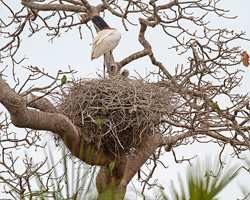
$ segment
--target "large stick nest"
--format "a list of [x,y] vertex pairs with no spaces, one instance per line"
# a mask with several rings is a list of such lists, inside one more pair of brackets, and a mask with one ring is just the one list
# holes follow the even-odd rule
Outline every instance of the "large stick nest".
[[123,154],[135,149],[141,142],[145,134],[154,134],[155,130],[160,130],[160,119],[170,116],[176,106],[175,96],[165,87],[161,87],[156,84],[141,80],[126,80],[116,78],[118,79],[104,79],[82,80],[74,81],[66,88],[66,92],[62,94],[62,98],[59,107],[59,111],[71,119],[74,124],[83,138],[89,142],[95,143],[98,148],[102,148],[106,151],[114,153],[116,155]]

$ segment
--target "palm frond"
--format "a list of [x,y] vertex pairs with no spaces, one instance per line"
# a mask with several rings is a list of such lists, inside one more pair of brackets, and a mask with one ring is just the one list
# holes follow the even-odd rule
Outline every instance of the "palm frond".
[[[237,176],[237,166],[227,167],[222,167],[219,161],[215,161],[211,162],[211,159],[207,158],[202,164],[199,160],[192,166],[189,166],[186,173],[187,185],[187,193],[185,190],[183,182],[184,182],[183,178],[178,173],[178,178],[180,185],[180,192],[177,191],[175,184],[171,180],[171,185],[170,190],[172,199],[180,200],[190,200],[188,199],[197,200],[215,200],[216,196]],[[167,195],[163,193],[163,197],[167,200],[169,199]]]

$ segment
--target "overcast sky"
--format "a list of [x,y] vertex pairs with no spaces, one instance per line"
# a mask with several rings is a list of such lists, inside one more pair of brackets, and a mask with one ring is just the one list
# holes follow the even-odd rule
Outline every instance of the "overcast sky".
[[[101,57],[93,61],[90,60],[92,36],[88,28],[82,25],[83,37],[81,40],[77,28],[62,34],[60,38],[55,38],[52,43],[46,35],[46,31],[42,31],[36,34],[31,37],[27,37],[27,31],[23,34],[22,41],[22,45],[18,53],[19,58],[25,56],[28,58],[20,65],[15,67],[15,70],[22,83],[23,83],[29,74],[21,67],[31,65],[43,68],[48,72],[54,75],[60,70],[67,70],[69,66],[78,72],[74,77],[81,78],[97,78],[96,72],[102,75],[103,63],[103,58]],[[233,16],[238,15],[237,19],[228,21],[220,19],[216,17],[210,17],[211,24],[219,28],[228,28],[237,31],[241,30],[247,32],[247,37],[250,38],[250,28],[249,24],[250,14],[250,0],[238,0],[236,1],[222,0],[220,6],[231,11],[229,15]],[[146,36],[150,39],[157,59],[163,63],[172,74],[177,64],[186,64],[187,60],[183,57],[177,55],[175,51],[167,49],[174,43],[163,34],[159,33],[159,29],[151,30],[148,31]],[[113,17],[106,12],[106,20],[110,26],[119,29],[122,34],[122,38],[118,46],[114,51],[115,60],[120,60],[132,53],[142,49],[142,47],[138,41],[138,27],[128,26],[129,31],[126,32],[120,22],[120,20]],[[176,186],[179,186],[177,175],[179,172],[182,177],[185,173],[185,168],[187,164],[176,164],[171,153],[165,153],[163,160],[168,167],[167,169],[159,168],[154,175],[164,186],[167,193],[167,188],[170,184],[170,180],[174,180]],[[176,148],[177,158],[184,156],[188,158],[197,155],[202,159],[205,155],[216,156],[220,150],[217,145],[209,144],[194,144]],[[250,179],[250,175],[244,172],[220,195],[222,200],[235,199],[242,196],[238,184],[249,185]],[[153,66],[148,58],[144,58],[129,64],[125,68],[129,69],[132,76],[137,76],[135,71],[140,73],[142,77],[151,71],[158,70]],[[240,64],[239,69],[245,70],[243,81],[241,87],[237,89],[237,92],[242,93],[250,92],[249,82],[250,78],[249,69]],[[239,43],[246,51],[250,52],[250,44],[246,42]],[[227,146],[225,156],[228,155],[234,151]],[[7,12],[2,12],[2,7],[0,7],[1,12],[0,17],[2,18],[6,17]],[[11,74],[11,68],[4,72],[9,75]],[[8,80],[12,87],[14,84],[10,77]],[[44,82],[39,82],[37,86],[47,84]],[[3,41],[0,35],[0,43],[2,47]],[[249,150],[245,155],[250,158]],[[135,19],[131,20],[135,23],[139,22]],[[15,1],[15,7],[17,7],[17,1]],[[238,162],[234,158],[233,163]],[[227,106],[221,103],[220,106]],[[132,182],[137,185],[135,180]],[[1,105],[0,109],[3,109]]]

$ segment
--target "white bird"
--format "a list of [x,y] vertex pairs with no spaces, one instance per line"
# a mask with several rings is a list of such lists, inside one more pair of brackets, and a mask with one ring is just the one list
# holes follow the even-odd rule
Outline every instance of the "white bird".
[[106,22],[99,16],[94,16],[92,19],[93,23],[100,29],[100,33],[99,31],[98,34],[94,39],[92,45],[92,47],[91,60],[95,59],[107,53],[112,51],[118,44],[121,38],[121,34],[118,30],[114,28],[110,28]]
[[118,44],[121,38],[121,34],[118,30],[114,28],[110,28],[106,22],[99,16],[94,16],[92,19],[93,23],[100,29],[100,31],[93,41],[92,46],[91,60],[95,59],[113,50]]

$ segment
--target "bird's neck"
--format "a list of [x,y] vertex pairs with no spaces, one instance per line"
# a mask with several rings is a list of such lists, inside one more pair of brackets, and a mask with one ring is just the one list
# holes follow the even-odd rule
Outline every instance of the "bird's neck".
[[110,27],[104,27],[103,30],[108,29],[110,29]]

